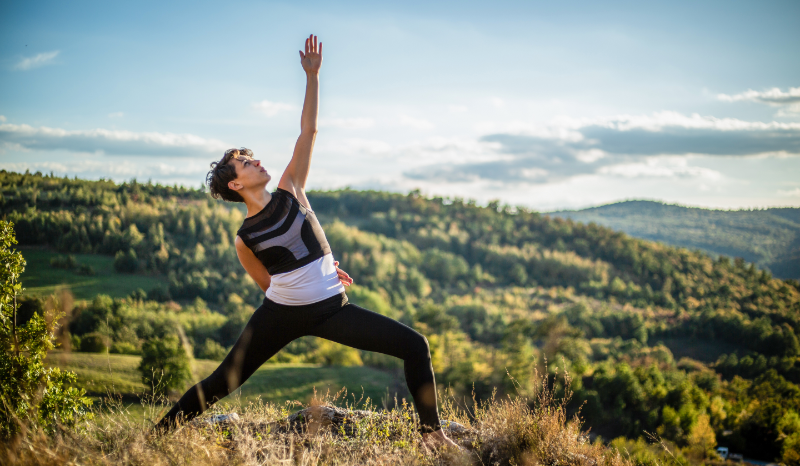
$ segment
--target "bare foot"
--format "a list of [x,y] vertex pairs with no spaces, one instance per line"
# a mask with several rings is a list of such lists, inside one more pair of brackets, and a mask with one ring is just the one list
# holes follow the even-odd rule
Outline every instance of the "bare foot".
[[458,445],[445,435],[444,430],[440,429],[433,432],[422,434],[422,441],[424,446],[431,449],[438,449],[443,447],[448,448],[452,448],[458,450],[463,450],[463,448]]

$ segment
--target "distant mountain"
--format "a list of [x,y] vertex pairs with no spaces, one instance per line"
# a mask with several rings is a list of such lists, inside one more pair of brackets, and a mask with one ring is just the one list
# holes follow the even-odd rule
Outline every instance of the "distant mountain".
[[743,258],[771,271],[778,278],[800,278],[800,208],[773,208],[761,210],[740,210],[734,211],[694,208],[649,201],[626,201],[577,211],[560,211],[548,213],[551,217],[567,218],[584,223],[592,222],[624,232],[632,236],[682,247],[695,248],[715,254]]

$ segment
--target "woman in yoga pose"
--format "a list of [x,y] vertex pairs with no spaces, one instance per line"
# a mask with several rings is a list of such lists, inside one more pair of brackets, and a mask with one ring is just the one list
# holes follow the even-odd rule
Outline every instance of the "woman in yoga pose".
[[305,335],[313,335],[363,350],[379,352],[403,359],[406,381],[417,411],[424,442],[429,445],[456,445],[442,433],[437,408],[436,389],[428,343],[424,336],[403,324],[348,302],[343,285],[352,283],[350,277],[336,267],[330,247],[306,196],[305,190],[313,147],[317,131],[319,75],[322,59],[322,45],[313,34],[305,42],[305,52],[300,52],[302,66],[306,73],[307,84],[301,120],[301,131],[292,158],[282,176],[275,192],[269,193],[265,188],[271,177],[249,149],[229,149],[220,161],[214,163],[206,179],[212,196],[234,202],[244,202],[247,208],[247,216],[235,239],[237,255],[244,269],[265,292],[264,302],[254,313],[229,353],[217,369],[207,378],[189,389],[158,424],[161,429],[170,428],[178,419],[190,420],[243,384],[261,365],[291,341]]

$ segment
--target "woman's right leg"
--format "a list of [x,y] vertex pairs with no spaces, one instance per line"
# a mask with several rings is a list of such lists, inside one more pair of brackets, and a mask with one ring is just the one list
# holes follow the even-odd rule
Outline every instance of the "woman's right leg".
[[189,420],[200,414],[213,404],[223,398],[243,384],[260,366],[287,344],[301,335],[304,328],[291,320],[291,315],[274,309],[267,299],[254,313],[231,350],[219,366],[211,375],[188,390],[156,426],[162,428],[172,426],[178,419]]
[[426,338],[408,326],[380,314],[365,309],[353,304],[347,304],[337,313],[311,330],[310,334],[362,350],[383,353],[403,360],[406,381],[420,419],[422,432],[433,432],[441,429],[437,408],[436,387],[429,346]]

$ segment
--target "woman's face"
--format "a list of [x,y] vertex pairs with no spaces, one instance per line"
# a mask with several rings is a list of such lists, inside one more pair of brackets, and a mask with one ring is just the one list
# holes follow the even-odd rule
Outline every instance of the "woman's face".
[[260,160],[241,155],[234,157],[231,161],[236,168],[237,178],[230,183],[235,183],[246,189],[258,188],[263,189],[271,179],[271,177],[265,168],[261,166]]

